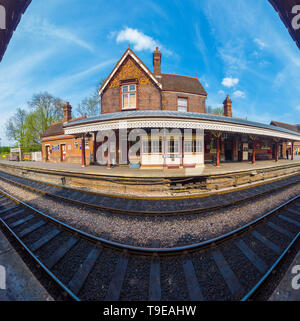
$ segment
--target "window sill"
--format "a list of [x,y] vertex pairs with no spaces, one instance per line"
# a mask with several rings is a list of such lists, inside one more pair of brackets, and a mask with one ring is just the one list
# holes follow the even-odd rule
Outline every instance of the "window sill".
[[133,110],[137,110],[137,108],[122,108],[121,111],[128,111]]

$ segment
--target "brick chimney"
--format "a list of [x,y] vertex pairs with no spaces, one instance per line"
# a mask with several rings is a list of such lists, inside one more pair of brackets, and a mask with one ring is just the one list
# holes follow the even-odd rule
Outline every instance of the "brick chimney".
[[72,108],[70,104],[68,103],[70,102],[66,102],[64,106],[64,122],[67,122],[72,119]]
[[156,49],[153,53],[153,61],[154,71],[154,75],[159,78],[161,77],[161,53],[158,48],[157,46]]
[[229,99],[229,95],[227,95],[227,96],[223,103],[224,107],[224,116],[231,117],[232,117],[232,102],[230,98]]

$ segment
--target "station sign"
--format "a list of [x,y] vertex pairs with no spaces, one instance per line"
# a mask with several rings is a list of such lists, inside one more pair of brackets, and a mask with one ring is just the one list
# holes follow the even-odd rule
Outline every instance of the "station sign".
[[52,145],[52,151],[59,151],[59,145]]
[[300,49],[300,1],[298,0],[269,0],[269,1],[273,6],[278,13],[281,19],[287,28],[291,36],[294,40]]

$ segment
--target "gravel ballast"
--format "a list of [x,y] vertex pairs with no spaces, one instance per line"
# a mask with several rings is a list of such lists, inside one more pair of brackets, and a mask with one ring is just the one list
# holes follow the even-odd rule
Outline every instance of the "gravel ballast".
[[12,184],[0,180],[0,187],[9,193],[43,212],[72,226],[96,236],[101,236],[106,235],[112,241],[128,244],[128,239],[133,245],[140,246],[151,246],[151,242],[156,239],[160,240],[161,247],[170,247],[203,241],[231,231],[259,217],[284,202],[299,194],[300,188],[300,184],[296,184],[265,196],[259,197],[257,199],[224,209],[212,211],[205,213],[194,214],[183,216],[170,216],[166,217],[160,216],[155,217],[143,216],[130,216],[106,213],[97,210],[93,210],[72,205],[67,202],[57,201],[20,188]]

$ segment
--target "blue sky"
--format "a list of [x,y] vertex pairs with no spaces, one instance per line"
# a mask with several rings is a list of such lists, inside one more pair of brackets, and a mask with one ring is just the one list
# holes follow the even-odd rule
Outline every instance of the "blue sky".
[[0,66],[0,136],[3,145],[10,144],[5,136],[4,125],[8,118],[13,115],[17,107],[25,107],[33,94],[46,91],[71,103],[74,109],[83,98],[91,94],[100,79],[107,76],[130,43],[132,49],[152,71],[152,51],[157,44],[162,50],[162,72],[195,76],[199,78],[208,93],[207,105],[216,107],[221,105],[228,92],[233,100],[233,116],[246,118],[265,123],[275,120],[292,123],[300,123],[300,53],[277,14],[267,0],[252,1],[240,0],[165,0],[158,1],[99,0],[33,0],[15,32]]

